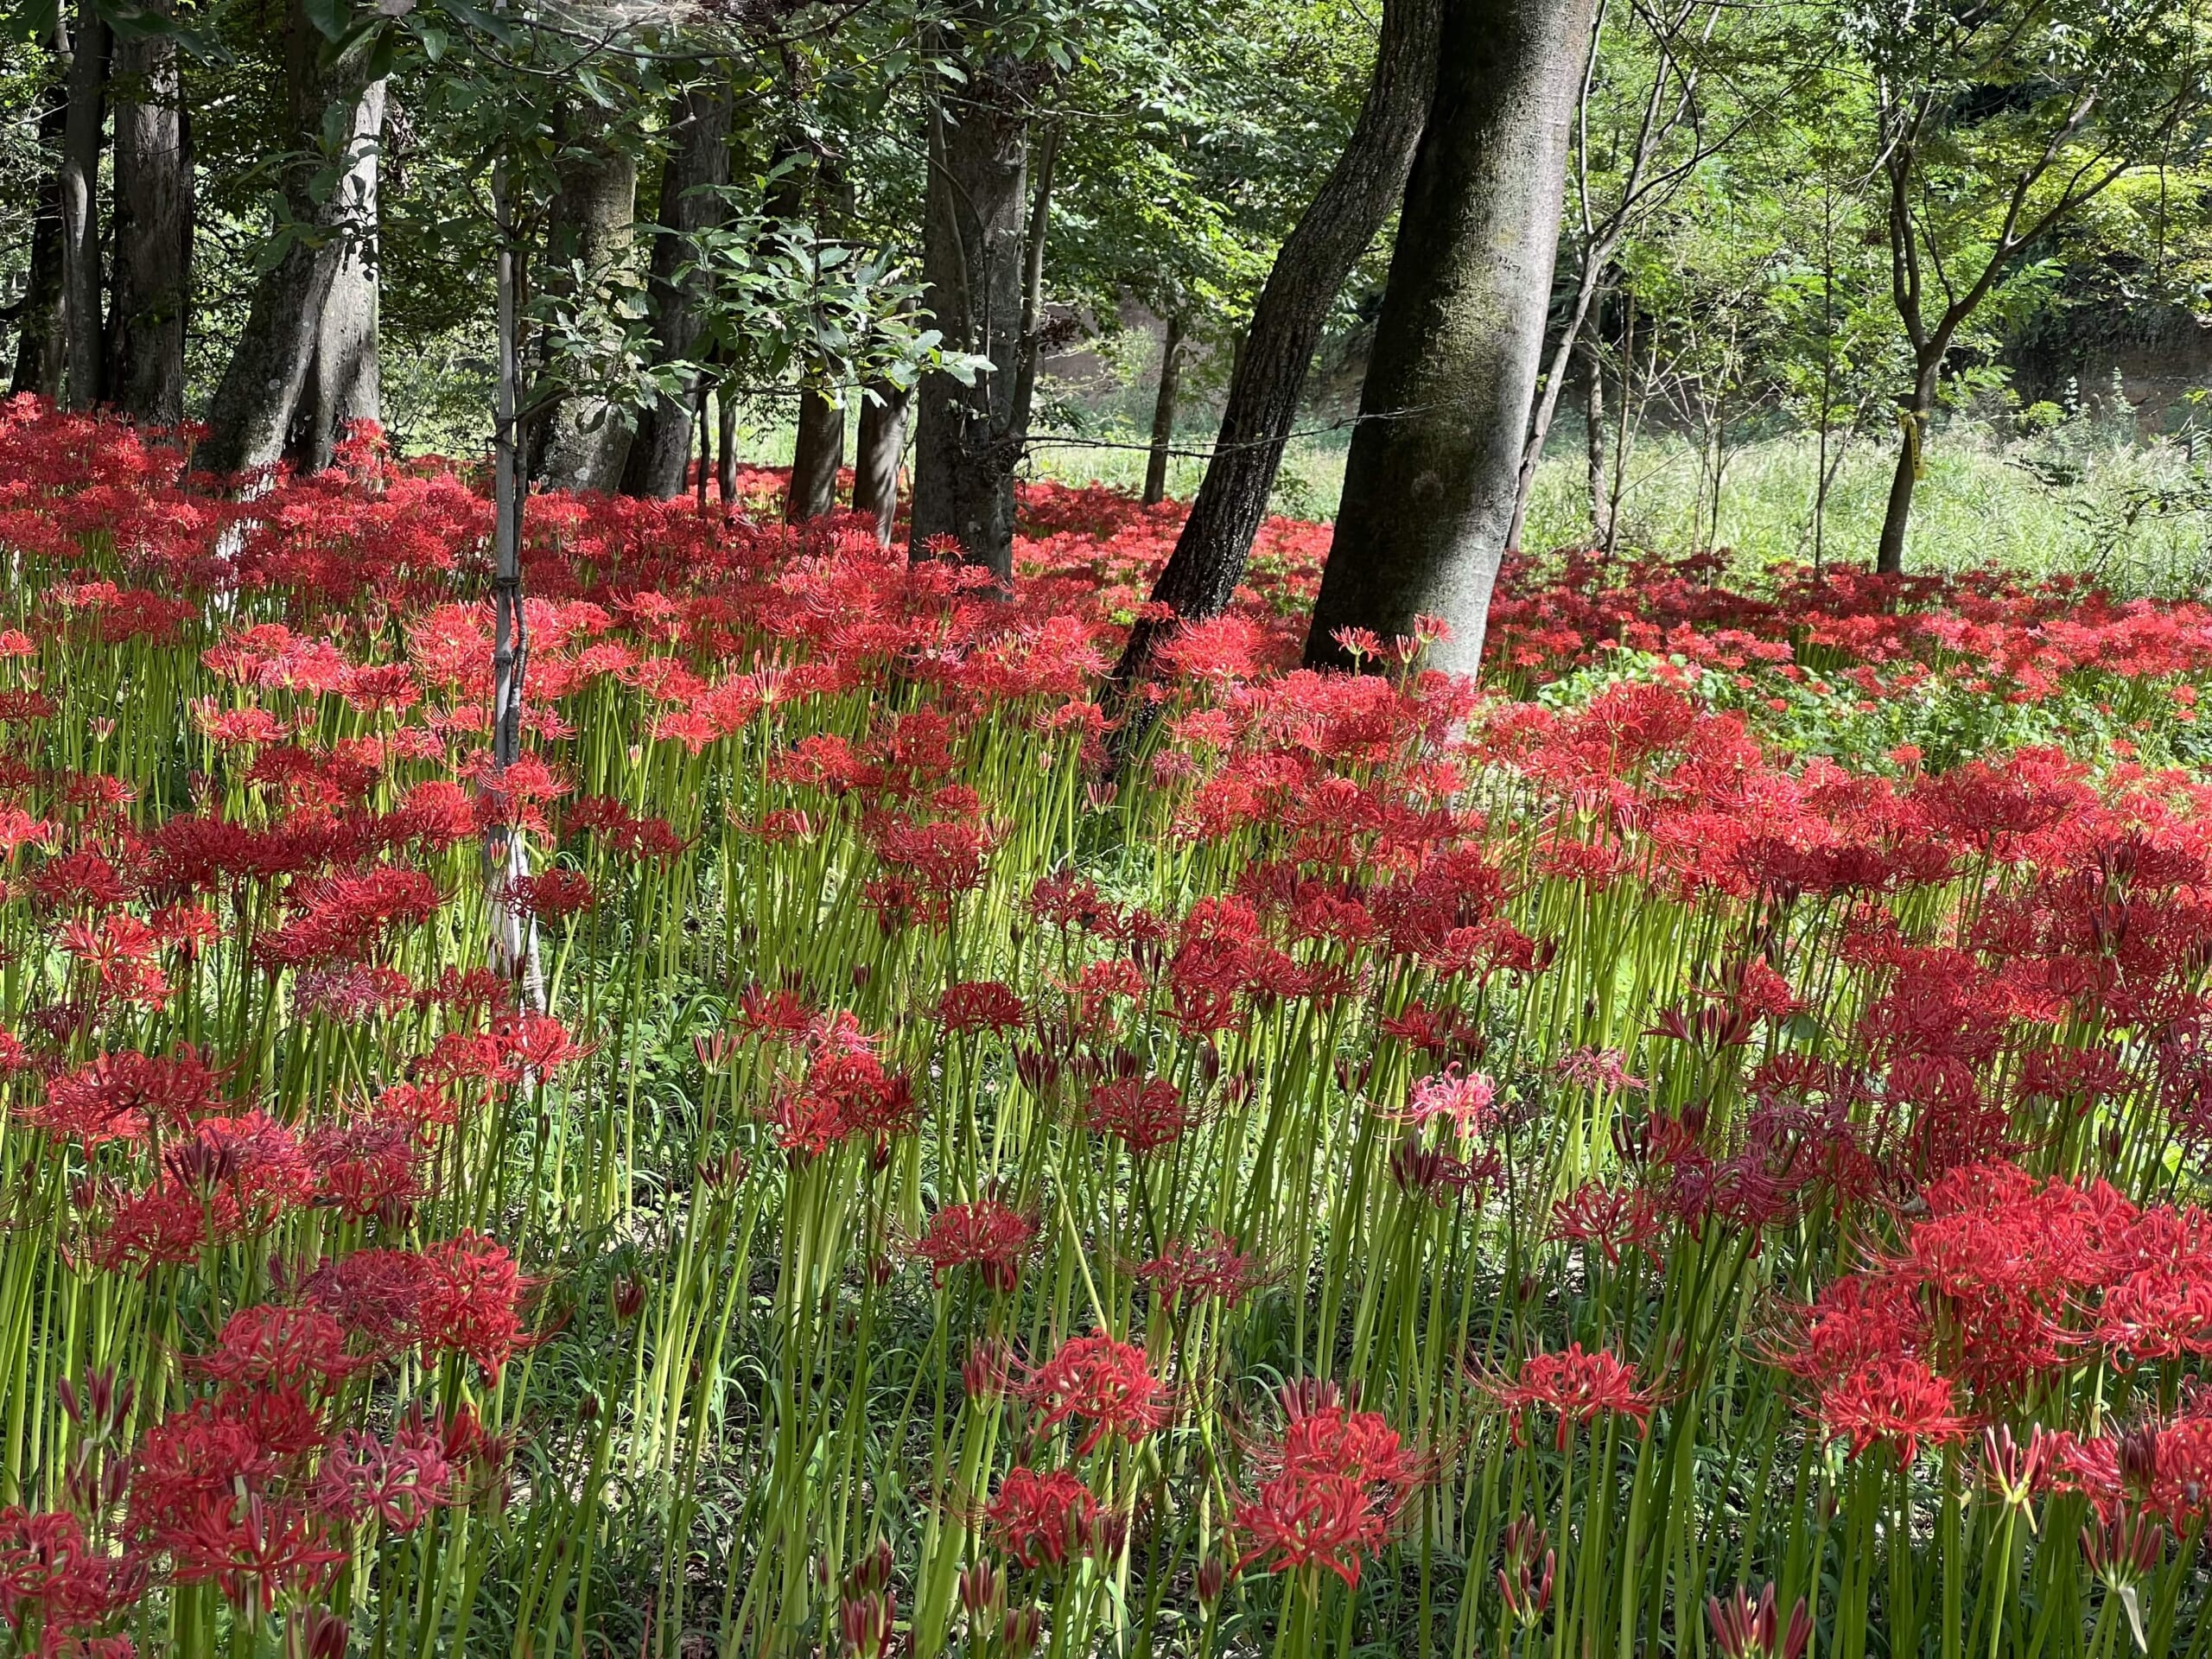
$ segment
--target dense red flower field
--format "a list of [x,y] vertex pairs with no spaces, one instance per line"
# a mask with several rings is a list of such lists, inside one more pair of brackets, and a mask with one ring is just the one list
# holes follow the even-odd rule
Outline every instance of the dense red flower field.
[[1015,597],[990,599],[957,567],[882,553],[863,521],[780,526],[765,472],[733,502],[531,501],[524,757],[492,765],[486,504],[461,475],[353,445],[339,470],[236,503],[183,491],[174,448],[17,404],[0,426],[0,1628],[11,1650],[65,1655],[1210,1653],[2199,1655],[2212,1640],[2202,1533],[2212,1508],[2212,1227],[2201,1202],[2212,1122],[2212,846],[2193,715],[2212,661],[2212,612],[2064,583],[1944,582],[1566,556],[1510,570],[1479,690],[1378,641],[1380,673],[1323,677],[1293,666],[1326,527],[1271,522],[1232,613],[1171,640],[1145,746],[1111,773],[1097,690],[1177,523],[1103,490],[1028,487]]

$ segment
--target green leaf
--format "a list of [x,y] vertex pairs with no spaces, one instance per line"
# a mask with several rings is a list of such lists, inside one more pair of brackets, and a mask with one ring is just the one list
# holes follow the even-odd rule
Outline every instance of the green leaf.
[[343,38],[350,21],[350,7],[346,0],[301,0],[302,13],[315,29],[327,40],[336,41]]

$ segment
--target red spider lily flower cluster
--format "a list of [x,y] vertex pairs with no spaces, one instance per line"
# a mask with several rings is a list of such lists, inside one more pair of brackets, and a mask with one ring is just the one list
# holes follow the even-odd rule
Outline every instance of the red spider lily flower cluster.
[[912,1247],[913,1254],[931,1264],[939,1282],[956,1267],[978,1267],[986,1285],[996,1292],[1009,1293],[1015,1288],[1022,1260],[1027,1255],[1038,1236],[1040,1225],[1034,1217],[988,1198],[971,1204],[950,1205],[938,1211]]
[[1578,1341],[1561,1351],[1535,1354],[1524,1361],[1512,1381],[1499,1380],[1490,1386],[1492,1397],[1505,1408],[1517,1432],[1528,1411],[1539,1408],[1556,1414],[1558,1446],[1564,1451],[1573,1423],[1589,1423],[1601,1415],[1624,1415],[1643,1427],[1657,1401],[1650,1392],[1638,1389],[1636,1368],[1608,1351],[1586,1351]]
[[1236,1527],[1249,1542],[1239,1568],[1263,1562],[1271,1573],[1318,1566],[1356,1587],[1364,1560],[1384,1544],[1421,1477],[1418,1460],[1381,1414],[1351,1408],[1335,1389],[1290,1386],[1283,1391],[1287,1418],[1281,1444],[1260,1450],[1257,1459],[1268,1473],[1251,1495],[1235,1507]]
[[1144,1348],[1098,1333],[1067,1339],[1052,1357],[1033,1370],[1025,1383],[1024,1396],[1038,1413],[1037,1427],[1041,1433],[1060,1424],[1080,1420],[1090,1427],[1076,1448],[1077,1456],[1086,1456],[1110,1434],[1135,1444],[1169,1423],[1173,1414],[1168,1389],[1153,1372]]
[[[1026,485],[1013,597],[949,559],[908,559],[842,515],[803,527],[664,504],[551,494],[531,502],[523,756],[493,767],[485,493],[455,471],[350,448],[333,472],[227,502],[186,490],[179,452],[22,403],[0,414],[0,1245],[39,1365],[95,1339],[144,1358],[140,1389],[79,1377],[8,1446],[31,1499],[0,1516],[0,1618],[16,1648],[107,1659],[148,1597],[280,1624],[289,1650],[334,1659],[403,1560],[504,1547],[435,1516],[511,1495],[563,1524],[662,1450],[745,1435],[776,1498],[726,1541],[749,1606],[860,1655],[948,1640],[952,1560],[825,1559],[803,1595],[789,1567],[917,1466],[823,1455],[815,1425],[872,1408],[887,1313],[926,1307],[963,1390],[928,1494],[999,1554],[960,1582],[970,1645],[1018,1654],[1041,1645],[1046,1611],[1009,1603],[1007,1567],[1053,1576],[1052,1643],[1095,1645],[1077,1586],[1155,1569],[1215,1617],[1230,1560],[1303,1578],[1273,1592],[1291,1619],[1396,1545],[1427,1464],[1401,1435],[1439,1421],[1437,1457],[1517,1459],[1536,1505],[1556,1464],[1528,1417],[1550,1413],[1580,1509],[1513,1519],[1503,1560],[1463,1551],[1467,1641],[1606,1617],[1691,1630],[1708,1586],[1661,1610],[1613,1572],[1614,1436],[1573,1426],[1649,1419],[1661,1398],[1624,1357],[1660,1300],[1790,1285],[1806,1300],[1721,1367],[1654,1347],[1692,1480],[1639,1491],[1650,1527],[1713,1526],[1744,1573],[1783,1569],[1709,1459],[1716,1421],[1799,1435],[1788,1411],[1713,1412],[1714,1373],[1763,1403],[1783,1389],[1848,1456],[1801,1460],[1880,1503],[1879,1546],[1909,1578],[1941,1529],[1919,1453],[1977,1444],[1960,1524],[2064,1534],[2065,1571],[2131,1591],[2212,1516],[2212,1237],[2193,1198],[2212,1135],[2212,788],[2068,724],[2190,757],[2212,613],[2067,585],[1779,571],[1752,595],[1715,563],[1513,565],[1483,689],[1421,672],[1419,640],[1355,639],[1370,674],[1322,677],[1294,666],[1326,528],[1272,521],[1227,614],[1171,632],[1141,702],[1158,735],[1109,784],[1107,671],[1178,524],[1105,491]],[[1373,1412],[1318,1387],[1290,1391],[1280,1440],[1211,1437],[1205,1497],[1141,1448],[1179,1418],[1217,1427],[1258,1340],[1326,1370],[1356,1329]],[[1496,1253],[1517,1264],[1500,1295],[1534,1353],[1469,1418],[1446,1390]],[[1770,1590],[1708,1603],[1712,1643],[1730,1659],[1790,1659],[1807,1639]],[[615,1253],[537,1324],[589,1326],[557,1363],[529,1363],[531,1265]],[[546,1000],[481,966],[493,911],[543,930]],[[1103,1328],[1021,1363],[1001,1332],[1058,1331],[1088,1294]],[[635,1389],[564,1395],[609,1337]],[[1960,698],[2048,747],[1984,747]],[[1134,1499],[1084,1478],[1090,1458],[1144,1471]],[[756,1351],[790,1357],[790,1380],[732,1389]],[[2084,1532],[2037,1525],[2052,1494],[2087,1508]],[[543,1460],[511,1485],[502,1468],[524,1422]],[[528,860],[493,884],[484,849],[520,843]],[[966,1272],[991,1296],[905,1294]],[[1878,745],[1834,734],[1895,716]]]

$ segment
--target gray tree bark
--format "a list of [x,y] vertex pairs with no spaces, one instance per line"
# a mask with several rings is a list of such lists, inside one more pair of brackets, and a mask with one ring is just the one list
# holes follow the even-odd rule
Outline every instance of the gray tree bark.
[[[550,207],[548,247],[551,293],[573,303],[588,304],[591,291],[624,267],[634,251],[637,168],[628,147],[610,139],[606,112],[588,105],[570,118],[556,166],[558,186]],[[543,488],[611,492],[620,485],[632,434],[605,398],[586,391],[557,391],[543,380],[531,400],[545,405],[531,430],[531,474]]]
[[1602,360],[1593,343],[1586,338],[1578,347],[1584,403],[1586,461],[1592,547],[1603,548],[1610,543],[1611,509],[1609,483]]
[[367,242],[373,233],[372,205],[351,188],[333,189],[321,205],[314,201],[308,188],[321,165],[334,165],[351,177],[359,160],[353,142],[339,157],[320,156],[324,111],[333,106],[353,111],[348,137],[361,132],[374,87],[373,110],[380,122],[383,91],[367,74],[374,42],[364,35],[337,51],[308,21],[298,0],[291,0],[287,14],[287,82],[292,125],[308,150],[287,172],[285,185],[295,214],[313,227],[313,234],[297,238],[256,283],[247,320],[210,404],[207,434],[194,452],[193,470],[214,476],[237,476],[270,467],[281,459],[321,344],[324,308],[349,251]]
[[1335,636],[1339,629],[1366,629],[1386,639],[1414,634],[1417,617],[1440,618],[1452,635],[1431,646],[1430,666],[1471,675],[1478,668],[1491,590],[1514,513],[1522,447],[1551,289],[1575,85],[1593,0],[1449,0],[1441,37],[1435,96],[1408,182],[1332,546],[1306,649],[1311,664],[1351,662]]
[[874,516],[879,543],[887,547],[892,543],[898,497],[898,479],[905,447],[906,416],[912,392],[885,382],[867,388],[874,396],[864,396],[860,412],[855,461],[854,510]]
[[364,88],[356,104],[340,190],[352,203],[352,223],[340,249],[318,321],[315,356],[295,416],[294,457],[302,472],[318,472],[329,464],[334,445],[354,421],[381,422],[381,383],[378,350],[379,281],[377,259],[378,153],[387,98],[387,84],[380,79]]
[[[1402,193],[1428,111],[1435,81],[1444,0],[1385,0],[1370,84],[1344,152],[1279,251],[1234,365],[1214,451],[1173,552],[1154,586],[1151,599],[1172,606],[1179,620],[1203,620],[1226,607],[1242,575],[1253,538],[1262,524],[1317,346],[1338,292]],[[1114,677],[1124,689],[1140,677],[1161,633],[1161,626],[1141,621],[1133,630]]]
[[846,416],[842,406],[821,391],[808,386],[800,395],[792,469],[785,505],[785,522],[798,524],[836,511],[837,475],[842,466]]
[[[728,88],[714,85],[684,89],[675,95],[671,120],[671,147],[664,168],[649,283],[649,303],[658,359],[664,363],[690,359],[696,347],[704,317],[696,281],[678,281],[677,271],[696,256],[690,237],[720,221],[723,206],[714,190],[728,183],[732,103]],[[661,395],[642,415],[627,456],[620,486],[626,494],[665,499],[683,493],[690,460],[696,390],[688,386],[677,396]]]
[[66,309],[64,299],[64,225],[60,157],[67,127],[68,105],[67,84],[73,57],[67,21],[58,18],[49,44],[54,76],[44,89],[39,118],[41,153],[55,158],[55,165],[42,181],[35,206],[25,289],[15,308],[19,332],[10,395],[33,394],[58,401],[61,391],[66,360]]
[[[194,231],[194,196],[188,131],[175,40],[156,35],[121,38],[113,48],[114,183],[112,286],[106,331],[105,393],[120,411],[140,422],[174,426],[183,419],[186,328],[190,305],[189,270]],[[167,16],[167,0],[149,8]]]
[[73,410],[90,410],[101,397],[103,283],[99,183],[104,131],[110,35],[93,0],[81,0],[73,42],[60,176],[60,199],[62,219],[64,343],[63,404]]
[[1149,454],[1141,499],[1145,505],[1157,505],[1165,499],[1167,467],[1173,438],[1185,325],[1179,315],[1167,318],[1155,398]]
[[950,537],[966,560],[989,569],[1002,591],[1011,585],[1015,467],[1020,457],[1020,335],[1023,308],[1027,125],[1025,67],[1017,61],[988,59],[969,64],[969,77],[957,96],[948,94],[931,113],[924,233],[924,302],[950,350],[979,354],[991,365],[966,386],[946,372],[927,373],[918,389],[916,451],[911,516],[911,549],[920,557],[934,537]]

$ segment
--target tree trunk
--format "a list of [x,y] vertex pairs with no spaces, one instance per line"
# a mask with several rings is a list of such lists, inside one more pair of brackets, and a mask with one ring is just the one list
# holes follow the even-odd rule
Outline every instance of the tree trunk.
[[842,404],[810,385],[801,391],[792,468],[785,507],[785,521],[795,524],[823,516],[836,511],[837,475],[842,466],[846,416]]
[[716,486],[725,518],[734,512],[736,499],[736,449],[737,401],[733,391],[725,385],[716,398],[717,417],[717,452]]
[[912,395],[911,388],[900,388],[884,382],[873,385],[861,404],[855,461],[854,510],[874,516],[879,543],[887,547],[891,544],[898,498],[898,478],[905,446],[907,410]]
[[910,548],[918,557],[938,536],[952,538],[967,561],[988,568],[1003,592],[1011,583],[1015,469],[1020,449],[1018,402],[1024,268],[1027,119],[1018,91],[1019,61],[988,60],[974,64],[961,95],[948,93],[931,113],[924,233],[925,301],[948,350],[979,354],[989,363],[967,386],[944,372],[925,374],[919,385]]
[[[320,353],[325,305],[348,255],[372,246],[374,200],[354,189],[334,189],[321,204],[314,201],[308,189],[318,166],[312,154],[286,176],[291,210],[314,233],[296,238],[255,285],[248,316],[209,407],[207,434],[194,452],[193,470],[219,476],[245,474],[272,466],[280,459]],[[306,16],[300,0],[292,0],[288,11],[287,76],[293,127],[311,151],[321,149],[325,111],[352,111],[346,151],[334,159],[341,177],[353,177],[362,148],[358,138],[370,111],[381,119],[382,89],[367,73],[375,43],[371,35],[355,35],[342,49],[328,44]]]
[[1173,443],[1176,416],[1181,353],[1185,334],[1184,321],[1179,315],[1167,319],[1153,418],[1150,451],[1141,499],[1144,505],[1158,505],[1165,499],[1169,454]]
[[1899,403],[1900,447],[1878,545],[1876,572],[1884,575],[1902,575],[1908,525],[1916,485],[1924,473],[1924,446],[1934,402],[1934,373],[1931,368],[1917,376],[1913,391]]
[[1022,302],[1013,427],[1021,447],[1026,448],[1033,414],[1035,388],[1041,360],[1044,315],[1043,286],[1055,168],[1061,132],[1057,123],[1049,126],[1037,150],[1032,203],[1025,239]]
[[1570,117],[1593,0],[1448,0],[1433,108],[1412,170],[1347,467],[1342,502],[1306,650],[1310,664],[1351,663],[1337,631],[1367,630],[1385,639],[1414,635],[1419,618],[1440,618],[1452,635],[1431,645],[1429,665],[1471,676],[1478,666],[1489,599],[1513,516],[1528,414],[1542,344],[1560,222]]
[[[719,222],[724,207],[717,191],[728,182],[733,105],[728,87],[718,83],[684,89],[675,95],[671,121],[671,149],[664,167],[649,284],[649,307],[659,362],[690,359],[696,351],[704,320],[697,279],[677,280],[678,270],[695,257],[694,234]],[[662,395],[643,413],[628,454],[621,482],[623,493],[666,500],[683,492],[690,463],[695,392],[689,385],[675,395]]]
[[1586,474],[1592,547],[1604,547],[1610,540],[1611,505],[1608,477],[1602,361],[1593,342],[1585,338],[1579,349],[1584,404]]
[[189,269],[194,229],[194,191],[176,44],[170,37],[124,36],[114,48],[114,131],[113,288],[106,328],[105,392],[121,411],[139,422],[173,427],[183,419],[186,329],[190,301]]
[[57,401],[61,391],[66,360],[66,309],[64,299],[64,235],[60,154],[67,130],[68,105],[67,88],[73,57],[67,24],[58,18],[49,43],[55,73],[44,91],[39,121],[40,152],[55,159],[54,167],[42,181],[36,201],[24,293],[15,307],[19,334],[10,395],[34,394]]
[[[624,266],[634,250],[637,163],[626,146],[610,138],[606,113],[589,105],[569,118],[556,163],[557,188],[550,206],[548,245],[550,289],[555,299],[583,308],[593,304],[593,292]],[[558,391],[543,378],[532,398],[543,410],[531,425],[531,476],[545,489],[612,491],[620,484],[630,438],[628,428],[604,398],[587,390]]]
[[60,175],[63,238],[64,372],[61,401],[71,410],[90,410],[101,397],[103,291],[99,182],[110,44],[109,32],[92,0],[85,0],[79,9],[68,77],[68,98]]
[[295,413],[292,454],[301,472],[317,472],[328,466],[335,445],[353,422],[381,422],[380,369],[378,345],[379,303],[377,260],[378,154],[387,97],[386,81],[378,79],[364,89],[356,103],[338,189],[347,200],[347,233],[335,251],[335,264],[318,321],[314,360]]
[[[1253,538],[1262,521],[1285,446],[1292,432],[1313,357],[1337,295],[1404,188],[1433,96],[1444,0],[1385,0],[1370,86],[1342,156],[1279,251],[1237,354],[1215,447],[1189,516],[1150,596],[1187,621],[1214,616],[1227,606],[1241,577]],[[1124,690],[1140,677],[1160,633],[1159,625],[1141,621],[1133,630],[1114,678]]]

